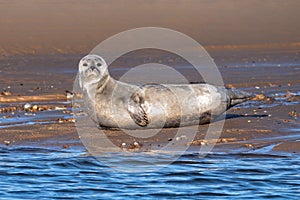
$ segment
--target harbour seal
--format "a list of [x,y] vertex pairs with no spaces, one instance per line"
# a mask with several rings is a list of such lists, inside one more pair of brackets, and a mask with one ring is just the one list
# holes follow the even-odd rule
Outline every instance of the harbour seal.
[[108,71],[108,67],[104,59],[97,55],[87,55],[79,61],[79,84],[84,94],[86,103],[90,113],[89,113],[94,122],[101,127],[119,129],[137,129],[188,126],[208,123],[223,113],[228,109],[235,105],[251,99],[253,96],[247,92],[206,84],[148,84],[140,85],[130,84],[118,81],[112,78]]

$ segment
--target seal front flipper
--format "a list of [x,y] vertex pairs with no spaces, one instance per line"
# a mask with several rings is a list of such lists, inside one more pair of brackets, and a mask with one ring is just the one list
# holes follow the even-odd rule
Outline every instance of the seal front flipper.
[[147,108],[147,105],[144,100],[140,93],[134,93],[130,98],[128,103],[128,107],[127,109],[131,117],[136,124],[140,126],[145,127],[149,124],[149,117],[146,112]]

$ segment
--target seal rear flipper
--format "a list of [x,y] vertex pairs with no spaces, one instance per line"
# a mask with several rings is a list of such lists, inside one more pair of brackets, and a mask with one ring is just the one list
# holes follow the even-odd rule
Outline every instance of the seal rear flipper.
[[130,97],[128,104],[128,108],[127,109],[131,117],[136,124],[143,127],[147,126],[149,123],[149,119],[147,114],[144,108],[145,106],[143,99],[139,94],[136,93]]
[[230,98],[229,107],[232,107],[236,105],[251,99],[254,98],[254,95],[250,93],[244,91],[233,89],[229,89],[228,92],[228,94]]

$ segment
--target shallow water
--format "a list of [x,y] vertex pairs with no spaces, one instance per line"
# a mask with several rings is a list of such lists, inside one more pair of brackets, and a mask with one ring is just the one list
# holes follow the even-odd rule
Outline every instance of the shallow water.
[[[15,106],[18,108],[16,111],[7,113],[0,113],[0,117],[7,116],[7,118],[0,118],[0,129],[11,127],[20,126],[32,125],[37,124],[46,124],[57,123],[58,118],[59,119],[67,119],[72,117],[71,112],[72,111],[71,106],[71,101],[49,101],[47,102],[31,102],[31,105],[49,105],[57,106],[62,108],[64,109],[51,109],[38,112],[25,112],[24,109],[20,109],[27,103],[23,102],[19,103],[20,102],[16,103],[0,104],[4,107],[7,106],[12,106],[11,107]],[[21,108],[19,108],[20,106],[21,104]]]
[[[171,198],[180,199],[201,198],[205,199],[211,197],[218,199],[250,198],[254,199],[265,198],[279,198],[300,199],[300,157],[291,154],[279,155],[249,153],[241,154],[211,154],[205,157],[193,153],[184,155],[170,165],[160,166],[166,160],[170,159],[175,155],[169,154],[157,154],[133,153],[129,155],[115,154],[108,156],[99,157],[98,160],[86,153],[83,147],[79,147],[63,150],[36,148],[0,148],[0,199],[10,198],[19,199],[102,199],[109,199],[114,198],[121,199],[128,198],[132,199],[141,198],[147,199],[156,198],[167,199]],[[142,167],[133,161],[149,161],[149,156],[158,162],[151,166],[151,171],[130,172],[120,171],[107,165],[108,161],[134,169]]]

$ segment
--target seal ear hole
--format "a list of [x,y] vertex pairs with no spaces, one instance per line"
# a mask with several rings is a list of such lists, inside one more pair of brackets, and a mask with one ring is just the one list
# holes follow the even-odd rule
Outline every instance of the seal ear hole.
[[101,63],[97,63],[97,66],[100,67],[103,65]]
[[84,65],[85,67],[89,65],[87,63],[83,63],[83,67]]

